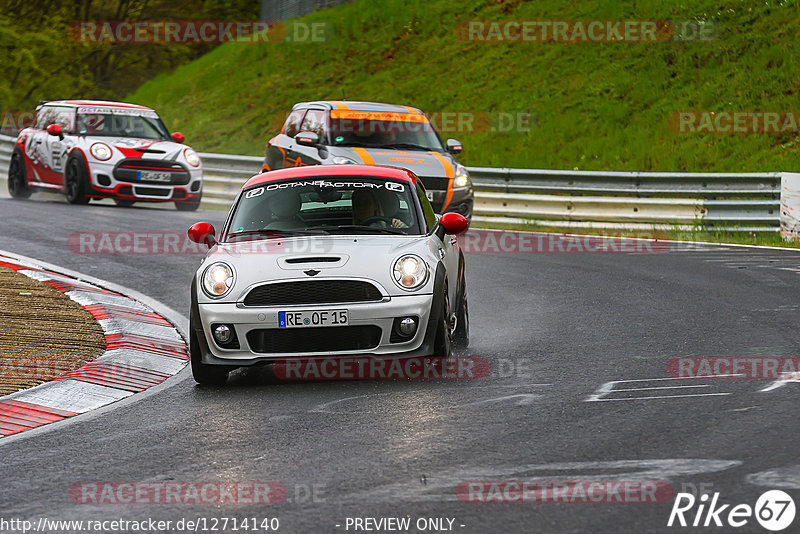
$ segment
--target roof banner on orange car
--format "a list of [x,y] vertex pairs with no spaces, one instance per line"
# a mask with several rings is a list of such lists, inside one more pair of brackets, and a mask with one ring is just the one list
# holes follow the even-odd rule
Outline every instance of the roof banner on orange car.
[[332,119],[363,120],[385,121],[429,123],[425,115],[414,113],[384,112],[376,111],[333,110],[331,110],[330,115]]

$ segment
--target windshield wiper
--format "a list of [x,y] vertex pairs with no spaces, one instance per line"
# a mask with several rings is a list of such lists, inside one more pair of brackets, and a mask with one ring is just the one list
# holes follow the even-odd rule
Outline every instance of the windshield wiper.
[[244,231],[229,233],[227,237],[232,238],[256,235],[271,237],[285,237],[296,236],[319,235],[326,235],[330,233],[322,228],[316,228],[312,229],[294,230],[270,229],[264,229]]
[[381,144],[375,144],[363,143],[355,141],[351,141],[353,142],[348,142],[338,143],[329,146],[340,147],[354,147],[375,148],[381,148],[385,146]]
[[429,151],[436,150],[432,148],[410,143],[391,143],[389,144],[384,144],[379,147],[386,148],[405,149]]
[[381,227],[357,225],[338,225],[336,226],[326,225],[324,226],[311,227],[314,229],[318,229],[331,231],[336,230],[348,231],[357,230],[361,231],[362,230],[375,233],[382,233],[398,235],[408,235],[403,230],[405,229],[390,227]]

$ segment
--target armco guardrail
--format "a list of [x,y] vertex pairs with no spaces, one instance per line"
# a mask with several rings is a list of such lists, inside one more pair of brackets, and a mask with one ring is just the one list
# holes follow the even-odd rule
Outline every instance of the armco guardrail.
[[[636,172],[573,171],[470,167],[469,171],[476,189],[475,220],[495,224],[528,222],[553,227],[629,228],[650,229],[657,227],[678,225],[688,227],[699,225],[753,231],[779,231],[781,173],[670,173]],[[205,208],[227,209],[241,187],[250,177],[260,171],[262,157],[201,153],[204,172],[204,189],[203,204]],[[13,138],[0,135],[0,180],[5,180]]]
[[3,135],[0,135],[0,181],[4,185],[7,178],[9,164],[15,138]]
[[[638,228],[649,229],[655,226],[680,225],[684,226],[711,225],[728,229],[744,229],[752,231],[778,231],[782,173],[663,173],[573,171],[473,167],[468,169],[476,189],[475,221],[499,223],[533,222],[554,227]],[[201,153],[204,164],[204,201],[209,205],[228,206],[246,180],[260,169],[263,158]]]

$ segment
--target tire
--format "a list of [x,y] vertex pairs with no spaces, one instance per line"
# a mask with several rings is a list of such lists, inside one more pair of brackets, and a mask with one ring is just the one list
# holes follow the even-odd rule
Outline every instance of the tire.
[[197,333],[194,327],[193,321],[190,321],[190,358],[191,368],[194,380],[199,384],[204,385],[223,385],[227,380],[230,369],[229,367],[210,365],[202,363],[201,356],[200,344],[197,338]]
[[450,321],[451,315],[451,310],[450,306],[447,286],[445,285],[442,306],[434,343],[434,358],[447,359],[452,356],[453,344],[453,332]]
[[125,199],[114,199],[115,204],[120,207],[130,207],[134,205],[136,201]]
[[466,280],[464,273],[462,271],[462,280],[461,285],[462,289],[456,313],[457,323],[453,341],[456,348],[463,349],[469,347],[469,316]]
[[90,199],[87,195],[88,189],[88,180],[86,162],[82,156],[73,155],[68,158],[65,170],[64,177],[65,182],[64,186],[64,190],[68,203],[76,205],[87,205]]
[[196,199],[190,202],[175,202],[175,206],[178,211],[190,212],[198,210],[201,202],[201,196]]
[[27,182],[26,173],[23,155],[17,150],[15,150],[10,163],[7,183],[9,194],[13,199],[28,199],[31,195],[32,191]]

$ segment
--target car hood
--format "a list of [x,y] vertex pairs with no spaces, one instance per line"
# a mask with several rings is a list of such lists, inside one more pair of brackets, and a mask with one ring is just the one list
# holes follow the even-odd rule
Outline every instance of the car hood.
[[415,254],[424,259],[430,270],[429,282],[413,294],[432,293],[433,274],[439,261],[438,241],[430,236],[382,236],[360,235],[356,236],[316,236],[272,239],[220,244],[212,248],[197,272],[198,280],[210,264],[221,261],[227,263],[234,269],[236,276],[233,289],[225,298],[219,300],[209,299],[201,292],[197,292],[201,302],[233,302],[241,300],[252,286],[272,281],[286,280],[337,279],[345,278],[368,279],[379,283],[385,295],[406,295],[410,293],[396,286],[391,277],[392,267],[397,258],[405,254]]
[[391,166],[404,168],[410,170],[420,177],[442,177],[453,178],[457,163],[449,153],[441,153],[434,151],[409,151],[378,148],[343,147],[331,147],[331,155],[348,157],[359,163]]
[[[162,141],[150,139],[143,139],[127,137],[119,137],[85,136],[85,142],[88,146],[96,142],[102,142],[113,147],[126,158],[139,159],[174,160],[178,159],[182,151],[188,146],[172,141]],[[138,149],[144,149],[144,151],[136,150]]]

